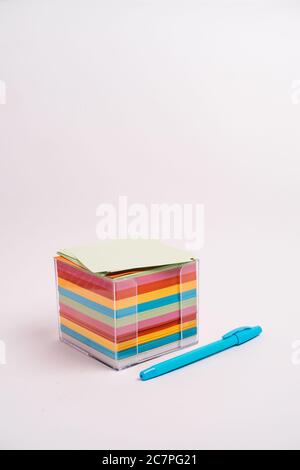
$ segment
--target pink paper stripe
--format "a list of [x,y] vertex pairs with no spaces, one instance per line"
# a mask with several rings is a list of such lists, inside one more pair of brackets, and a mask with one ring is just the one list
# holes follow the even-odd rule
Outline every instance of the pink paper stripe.
[[[114,337],[114,328],[104,323],[89,317],[66,305],[60,302],[60,309],[62,314],[65,312],[71,318],[85,324],[90,327],[103,332],[110,336]],[[161,324],[165,324],[180,318],[180,311],[178,310],[161,316],[145,320],[138,322],[138,328],[142,330],[157,326]],[[186,307],[186,308],[182,310],[182,321],[191,321],[196,315],[196,306]],[[135,323],[128,325],[117,328],[116,331],[117,336],[134,332],[136,331],[136,324]]]
[[[116,278],[114,282],[111,278],[99,277],[80,267],[76,268],[60,260],[57,260],[58,274],[60,273],[60,269],[64,270],[70,274],[92,283],[101,288],[106,289],[108,298],[113,298],[114,283],[118,291],[120,290],[131,288],[135,288],[135,286],[154,282],[176,276],[180,277],[180,268],[171,269],[153,274],[143,275],[130,279]],[[182,274],[188,273],[196,271],[196,262],[191,262],[182,266],[181,269]]]

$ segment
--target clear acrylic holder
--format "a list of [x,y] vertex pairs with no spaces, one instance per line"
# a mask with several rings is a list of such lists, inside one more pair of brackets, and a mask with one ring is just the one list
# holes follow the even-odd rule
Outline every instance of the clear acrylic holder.
[[[175,268],[171,266],[166,267],[166,271],[174,269],[174,277],[178,277],[179,291],[174,294],[179,301],[173,303],[178,306],[178,316],[177,311],[167,314],[173,317],[175,340],[164,344],[164,336],[158,336],[164,333],[164,324],[159,322],[160,315],[157,316],[157,326],[142,329],[142,325],[150,324],[149,315],[156,307],[147,311],[143,312],[143,303],[138,302],[142,295],[138,292],[142,285],[139,279],[143,277],[143,270],[140,277],[115,278],[101,277],[81,268],[77,269],[55,258],[55,266],[59,320],[59,332],[61,341],[115,369],[120,370],[162,355],[190,346],[198,342],[198,259]],[[190,306],[188,295],[190,291],[185,290],[185,279],[190,275],[192,262],[195,264],[196,283],[196,292],[195,305]],[[189,319],[194,317],[196,331],[192,333],[184,328]],[[150,335],[154,329],[154,339],[145,343],[145,336]],[[98,325],[103,323],[99,320],[110,322],[102,325],[103,332],[97,331]],[[110,308],[97,303],[97,299],[102,299]],[[151,341],[156,342],[157,346],[146,349]],[[160,305],[159,298],[153,302]],[[148,291],[151,299],[151,293],[155,291]],[[166,322],[166,328],[171,328]],[[85,305],[80,304],[84,299]],[[179,323],[178,333],[176,327]]]

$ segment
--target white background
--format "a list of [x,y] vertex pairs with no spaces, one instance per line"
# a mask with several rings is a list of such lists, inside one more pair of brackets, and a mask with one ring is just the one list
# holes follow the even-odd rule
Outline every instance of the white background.
[[[6,104],[0,104],[1,254],[1,300],[0,339],[6,343],[7,365],[0,365],[0,447],[5,448],[165,448],[175,449],[300,448],[300,367],[292,363],[293,341],[300,340],[299,259],[300,210],[300,95],[296,81],[300,79],[300,7],[297,1],[81,0],[1,1],[0,6],[0,79],[6,83]],[[58,342],[52,258],[58,248],[96,239],[96,207],[103,202],[116,203],[119,195],[127,195],[129,202],[152,203],[204,203],[206,211],[206,243],[200,254],[200,344],[217,339],[229,329],[246,324],[262,324],[265,334],[249,344],[147,383],[136,380],[141,366],[117,373]]]

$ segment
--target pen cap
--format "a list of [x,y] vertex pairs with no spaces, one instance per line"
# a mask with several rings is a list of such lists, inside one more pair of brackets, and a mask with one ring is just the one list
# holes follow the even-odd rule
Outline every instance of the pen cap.
[[258,336],[262,333],[262,329],[259,325],[254,327],[242,327],[232,331],[223,336],[223,339],[227,339],[233,336],[235,336],[237,340],[237,344],[240,345],[253,339]]

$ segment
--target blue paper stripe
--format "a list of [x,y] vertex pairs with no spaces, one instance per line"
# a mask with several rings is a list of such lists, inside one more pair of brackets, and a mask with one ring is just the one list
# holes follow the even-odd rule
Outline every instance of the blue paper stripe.
[[[161,298],[142,303],[138,305],[138,312],[142,312],[153,309],[165,306],[169,304],[186,300],[196,296],[196,289],[194,289],[184,292],[180,295],[180,293],[175,294]],[[117,311],[121,313],[122,310]]]
[[[138,304],[138,313],[145,312],[145,311],[161,307],[166,306],[170,304],[186,300],[195,297],[197,292],[196,289],[192,289],[181,294],[179,293],[142,303]],[[60,287],[58,287],[59,293],[81,304],[99,312],[113,319],[114,317],[114,310],[104,306],[104,305],[97,303],[70,291],[70,290]],[[122,318],[126,316],[136,314],[136,305],[133,306],[116,310],[116,318]]]
[[113,352],[101,345],[78,333],[71,329],[63,325],[60,325],[61,331],[66,334],[72,337],[82,343],[113,359],[115,359],[115,353]]
[[[169,336],[155,340],[154,340],[150,342],[139,345],[138,349],[140,353],[145,352],[152,349],[166,345],[166,344],[178,341],[181,339],[181,333],[180,332]],[[197,329],[196,327],[183,331],[182,334],[182,338],[184,339],[197,334]]]
[[83,305],[88,307],[101,313],[113,319],[114,317],[114,310],[92,301],[86,298],[72,292],[71,291],[61,287],[57,287],[60,294]]
[[[61,324],[61,331],[66,334],[72,337],[82,343],[113,359],[124,359],[137,354],[137,347],[134,347],[115,353],[101,345],[65,326]],[[149,350],[163,346],[173,342],[179,341],[181,338],[181,332],[179,332],[168,336],[139,345],[138,346],[138,350],[140,354]],[[197,334],[197,328],[195,327],[189,329],[182,332],[182,336],[184,339]]]

